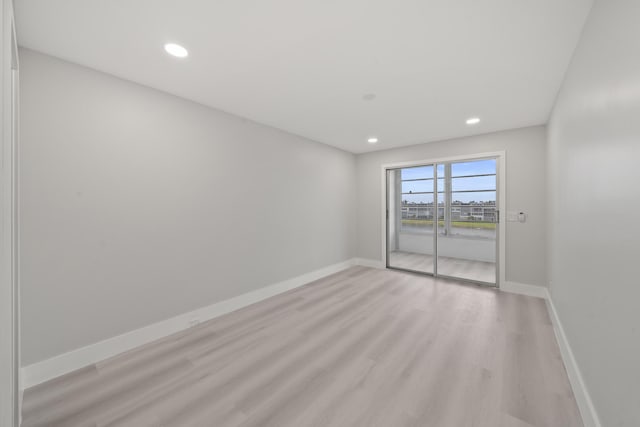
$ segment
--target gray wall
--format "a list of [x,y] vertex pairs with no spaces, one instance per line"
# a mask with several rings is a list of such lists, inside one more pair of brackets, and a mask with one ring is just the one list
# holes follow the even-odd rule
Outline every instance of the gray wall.
[[549,185],[552,204],[550,211],[550,292],[579,366],[602,422],[603,426],[640,426],[640,276],[638,272],[640,232],[638,221],[640,209],[640,30],[640,1],[606,0],[595,3],[563,85],[548,129]]
[[351,258],[355,251],[355,160],[354,155],[153,90],[25,49],[21,51],[22,93],[21,213],[22,227],[23,364],[28,364],[292,277]]
[[359,155],[357,159],[358,217],[358,239],[357,252],[359,257],[380,261],[382,240],[381,229],[382,216],[381,211],[381,168],[383,164],[505,150],[507,159],[507,211],[524,211],[529,215],[526,223],[506,222],[506,280],[535,285],[546,285],[545,233],[546,219],[545,177],[546,173],[545,127],[539,126],[432,143],[396,149],[380,151]]

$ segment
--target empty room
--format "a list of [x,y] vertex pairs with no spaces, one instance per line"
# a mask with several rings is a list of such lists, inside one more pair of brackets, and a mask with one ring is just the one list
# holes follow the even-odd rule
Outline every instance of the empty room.
[[312,427],[639,427],[640,417],[640,239],[640,0],[352,0],[336,1],[0,0],[1,110],[0,157],[0,427]]

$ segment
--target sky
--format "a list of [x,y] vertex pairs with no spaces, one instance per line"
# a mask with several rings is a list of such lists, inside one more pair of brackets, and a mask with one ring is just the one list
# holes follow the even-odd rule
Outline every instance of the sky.
[[[496,176],[474,177],[463,177],[468,175],[491,174],[496,174],[496,159],[488,159],[468,162],[452,163],[452,200],[466,203],[472,201],[483,202],[496,200]],[[403,194],[401,199],[413,203],[433,203],[433,166],[419,166],[421,167],[403,168],[401,172],[402,180],[412,179],[431,178],[427,180],[402,182],[402,193],[428,192],[432,194]],[[438,192],[444,191],[444,165],[438,164]],[[490,190],[481,192],[461,192],[465,190]],[[443,201],[444,193],[439,193],[439,202]]]

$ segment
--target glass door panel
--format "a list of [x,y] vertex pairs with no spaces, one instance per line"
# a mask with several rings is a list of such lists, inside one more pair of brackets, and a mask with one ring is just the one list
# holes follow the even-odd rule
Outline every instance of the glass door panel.
[[437,249],[437,274],[492,284],[496,283],[497,202],[496,172],[496,159],[484,159],[480,160],[448,163],[444,164],[445,173],[444,212],[444,226],[438,230]]
[[396,268],[434,274],[434,217],[437,213],[434,207],[434,165],[428,165],[415,167],[387,170],[387,267]]

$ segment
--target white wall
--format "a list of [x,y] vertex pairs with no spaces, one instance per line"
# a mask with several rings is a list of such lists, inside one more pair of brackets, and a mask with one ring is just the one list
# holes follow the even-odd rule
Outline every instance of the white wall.
[[358,155],[357,159],[358,217],[358,239],[357,252],[359,257],[380,261],[382,243],[381,226],[383,219],[381,213],[381,168],[383,164],[439,158],[502,150],[506,151],[506,178],[507,182],[506,197],[508,211],[523,211],[528,214],[527,223],[507,222],[506,227],[506,280],[525,284],[546,285],[545,231],[546,223],[545,177],[546,173],[545,127],[539,126],[425,144]]
[[640,2],[628,0],[600,0],[595,3],[565,80],[549,125],[549,191],[551,196],[549,253],[550,257],[550,293],[603,426],[640,426],[640,275],[638,271],[640,232],[638,221],[640,208]]
[[22,222],[23,364],[26,365],[225,299],[351,258],[355,251],[355,156],[348,153],[95,71],[30,51],[22,50]]

